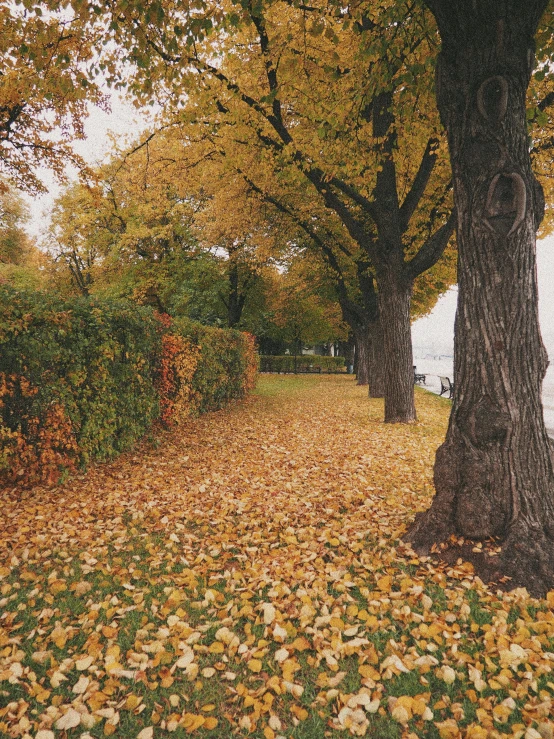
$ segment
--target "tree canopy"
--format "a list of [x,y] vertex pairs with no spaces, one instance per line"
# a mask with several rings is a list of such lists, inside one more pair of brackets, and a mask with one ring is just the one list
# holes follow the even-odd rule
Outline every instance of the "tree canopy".
[[82,15],[77,5],[73,8],[67,3],[47,1],[35,3],[3,2],[1,6],[0,25],[0,174],[9,177],[18,187],[31,192],[45,191],[40,178],[40,168],[48,167],[62,177],[67,162],[82,168],[83,163],[71,147],[71,140],[83,137],[83,123],[88,111],[88,103],[105,104],[105,98],[100,89],[98,78],[92,73],[94,49],[99,42],[98,29],[86,22],[88,14]]

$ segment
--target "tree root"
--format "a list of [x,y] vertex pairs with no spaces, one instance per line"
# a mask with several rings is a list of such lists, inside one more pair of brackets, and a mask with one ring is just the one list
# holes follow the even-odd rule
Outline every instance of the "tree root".
[[436,496],[431,506],[428,510],[416,514],[415,519],[405,536],[403,537],[406,542],[410,543],[415,552],[420,555],[429,555],[435,546],[447,541],[455,533],[455,529],[452,512],[452,508],[448,501],[438,503],[440,497]]
[[509,586],[505,589],[512,589],[518,587],[526,588],[531,595],[538,598],[543,597],[549,590],[554,589],[554,541],[539,524],[530,524],[524,521],[516,521],[511,527],[507,538],[503,541],[497,569],[503,577],[509,578]]
[[460,538],[461,534],[455,531],[451,518],[444,515],[444,510],[437,515],[432,506],[428,511],[419,514],[404,538],[419,555],[427,555],[454,566],[460,558],[473,565],[475,574],[492,587],[507,591],[517,588],[526,588],[530,595],[537,598],[543,597],[549,590],[554,589],[554,540],[541,526],[523,521],[517,521],[513,523],[506,538],[502,541],[488,540],[482,550],[477,548],[477,544],[483,545],[482,541]]

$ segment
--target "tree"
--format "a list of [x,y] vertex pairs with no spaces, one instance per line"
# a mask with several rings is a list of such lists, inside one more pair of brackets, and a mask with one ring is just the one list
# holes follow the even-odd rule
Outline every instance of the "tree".
[[30,239],[24,227],[29,218],[29,209],[21,196],[0,182],[0,263],[9,264],[21,264],[30,248]]
[[134,151],[135,146],[123,151],[115,150],[110,161],[93,172],[97,183],[93,186],[77,183],[68,186],[54,204],[47,245],[58,266],[56,278],[63,281],[63,275],[69,273],[73,288],[83,294],[103,292],[116,296],[133,297],[152,304],[159,310],[167,310],[186,261],[196,256],[198,244],[192,232],[195,204],[188,195],[186,183],[182,178],[166,176],[167,161],[171,161],[172,151],[165,146],[162,162],[159,148],[149,144]]
[[234,326],[239,325],[249,296],[264,267],[264,237],[258,224],[241,218],[239,227],[232,217],[234,191],[228,187],[212,192],[208,189],[209,179],[205,172],[188,176],[193,154],[185,150],[178,130],[162,130],[123,150],[114,149],[110,162],[94,171],[96,186],[74,183],[66,188],[54,205],[49,231],[45,243],[53,259],[52,278],[57,288],[87,295],[91,293],[130,298],[152,305],[160,311],[189,316],[204,323]]
[[83,137],[82,123],[87,111],[87,102],[105,104],[104,99],[88,70],[93,54],[93,48],[97,39],[91,35],[93,29],[84,25],[87,13],[82,14],[78,8],[73,12],[64,4],[50,1],[33,3],[1,2],[0,18],[0,173],[11,178],[20,188],[33,192],[45,190],[36,169],[48,166],[61,176],[68,161],[80,167],[83,163],[70,146],[72,139]]
[[29,218],[29,209],[22,197],[5,183],[0,182],[0,283],[7,282],[18,288],[39,289],[44,286],[45,281],[43,268],[45,260],[33,241],[24,228]]
[[[262,163],[287,180],[301,179],[341,221],[344,229],[371,261],[377,286],[386,368],[385,421],[412,422],[415,418],[410,322],[410,302],[414,279],[436,263],[449,240],[455,220],[444,192],[448,176],[441,164],[440,131],[425,100],[428,90],[423,73],[432,54],[433,38],[426,26],[426,18],[407,1],[398,15],[396,5],[385,1],[377,7],[334,9],[325,4],[298,7],[286,2],[246,2],[228,7],[208,2],[191,14],[179,4],[158,0],[140,3],[113,2],[102,22],[109,27],[118,50],[136,70],[131,88],[142,101],[163,100],[164,109],[178,111],[184,107],[183,89],[199,91],[196,103],[199,117],[207,119],[206,129],[222,136],[227,131],[243,151],[260,154]],[[424,237],[414,229],[414,213],[425,211],[432,228]],[[430,193],[440,193],[437,206]]]
[[[296,193],[291,197],[282,193],[277,196],[261,189],[249,178],[245,178],[252,191],[289,219],[299,232],[290,238],[306,244],[306,248],[319,254],[319,259],[326,272],[328,280],[333,281],[336,298],[341,308],[343,320],[350,328],[356,348],[356,372],[359,385],[369,385],[369,396],[375,398],[384,397],[386,384],[383,351],[383,340],[374,270],[365,251],[359,248],[355,242],[342,232],[328,212],[317,212],[317,203],[310,201],[308,193],[303,193],[301,199]],[[455,281],[455,249],[446,249],[442,259],[415,280],[411,305],[411,318],[421,316],[430,311],[441,293]],[[302,212],[296,205],[300,199],[303,203],[310,202],[308,214]]]
[[242,316],[250,298],[254,294],[257,282],[261,281],[267,267],[274,267],[288,247],[287,239],[272,222],[261,215],[259,205],[247,197],[248,188],[242,177],[229,179],[221,165],[220,155],[210,148],[206,149],[205,141],[195,142],[189,135],[183,136],[186,127],[179,126],[179,135],[186,139],[186,144],[182,148],[180,162],[196,162],[194,181],[191,185],[196,198],[202,204],[195,213],[195,233],[201,246],[207,251],[212,251],[226,277],[225,285],[219,288],[219,296],[226,309],[228,327],[241,327]]
[[538,326],[535,238],[544,213],[543,191],[532,172],[526,114],[526,93],[534,66],[534,36],[548,0],[507,0],[501,4],[493,0],[424,0],[437,21],[443,45],[437,65],[437,103],[447,132],[453,171],[454,197],[458,212],[459,286],[455,338],[455,393],[446,440],[437,453],[435,465],[436,494],[430,510],[418,516],[407,538],[422,553],[453,535],[481,541],[493,536],[501,541],[501,553],[495,558],[482,557],[479,563],[481,575],[490,579],[509,578],[510,586],[524,586],[537,596],[554,586],[554,477],[551,450],[542,415],[541,385],[548,363]]
[[274,322],[278,329],[277,336],[287,343],[294,354],[302,354],[303,347],[307,345],[331,343],[347,336],[336,301],[327,299],[322,294],[321,287],[314,279],[314,274],[304,260],[296,260],[285,274],[276,276],[275,284],[276,290],[270,298],[270,304],[274,317]]
[[56,200],[52,209],[48,230],[42,242],[51,260],[49,274],[57,289],[70,292],[74,291],[82,295],[89,294],[101,268],[102,253],[106,240],[106,230],[105,211],[102,206],[103,201],[101,189],[88,187],[81,183],[74,183],[66,187]]

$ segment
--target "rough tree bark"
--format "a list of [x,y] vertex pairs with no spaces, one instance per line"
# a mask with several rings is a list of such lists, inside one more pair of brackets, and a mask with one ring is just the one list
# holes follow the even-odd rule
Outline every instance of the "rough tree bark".
[[458,215],[459,293],[455,332],[455,395],[446,440],[436,453],[435,472],[436,495],[429,511],[418,515],[406,538],[423,554],[435,543],[445,541],[453,534],[480,540],[495,536],[502,540],[501,554],[478,561],[478,572],[492,581],[507,575],[511,586],[524,586],[536,596],[554,587],[554,478],[550,443],[544,426],[540,389],[548,363],[538,324],[535,238],[544,210],[542,190],[531,170],[525,108],[526,93],[533,65],[534,35],[547,0],[457,0],[425,0],[437,21],[443,44],[437,70],[437,102],[448,134]]
[[369,339],[368,355],[369,377],[369,398],[383,398],[385,395],[385,379],[386,375],[385,366],[385,357],[383,332],[381,320],[378,316],[368,327]]
[[404,277],[403,270],[398,268],[390,274],[383,273],[380,280],[379,305],[382,324],[385,374],[387,379],[385,397],[385,422],[392,423],[402,422],[407,423],[416,421],[416,414],[414,392],[413,355],[411,335],[410,309],[412,293],[412,281]]
[[356,363],[356,385],[369,385],[369,337],[367,331],[361,329],[355,331]]

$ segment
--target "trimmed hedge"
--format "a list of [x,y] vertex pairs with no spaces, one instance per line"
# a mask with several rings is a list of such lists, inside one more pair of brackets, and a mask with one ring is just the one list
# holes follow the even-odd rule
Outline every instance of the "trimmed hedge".
[[[316,372],[320,371],[333,372],[346,372],[346,360],[342,357],[321,356],[313,355],[297,355],[296,360],[296,372]],[[292,355],[272,356],[274,355],[262,355],[260,358],[260,372],[266,372],[289,373],[295,371],[295,357]]]
[[253,337],[237,331],[210,328],[156,314],[151,309],[126,302],[81,298],[66,302],[50,294],[25,292],[2,286],[0,290],[0,477],[27,483],[57,483],[66,472],[84,466],[91,460],[105,460],[129,448],[158,422],[167,426],[182,422],[190,415],[220,407],[233,398],[241,397],[255,385],[257,362]]

